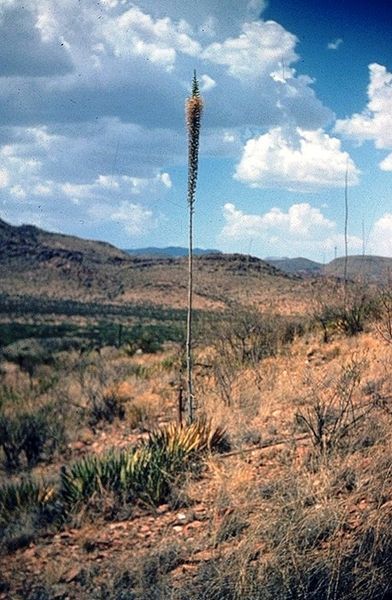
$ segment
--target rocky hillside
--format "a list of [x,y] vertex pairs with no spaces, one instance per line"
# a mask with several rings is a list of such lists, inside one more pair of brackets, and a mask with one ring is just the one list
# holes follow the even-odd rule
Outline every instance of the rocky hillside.
[[287,273],[307,276],[312,275],[316,275],[320,274],[323,266],[322,264],[303,257],[291,258],[283,257],[285,258],[267,258],[266,261],[273,266]]
[[116,286],[111,283],[109,273],[116,271],[127,263],[129,258],[124,252],[107,243],[81,239],[76,237],[46,232],[34,226],[26,225],[15,227],[0,220],[0,265],[1,291],[12,293],[53,296],[80,297],[88,290],[94,295],[105,295],[112,296]]
[[[302,257],[294,258],[285,258],[267,258],[266,262],[285,273],[308,277],[325,275],[340,278],[344,278],[345,264],[345,257],[336,258],[326,265]],[[347,267],[347,275],[350,280],[354,280],[363,279],[367,281],[382,283],[392,276],[392,258],[367,255],[348,256]]]
[[[89,301],[160,304],[176,307],[186,307],[187,267],[187,258],[131,256],[109,244],[75,237],[46,232],[33,226],[25,225],[16,227],[0,221],[0,292],[10,295],[28,296]],[[273,303],[282,303],[287,296],[300,297],[301,280],[286,274],[258,258],[235,254],[209,254],[195,258],[195,308],[218,308],[234,300],[248,304]]]
[[[349,256],[347,263],[347,275],[349,279],[362,279],[375,282],[384,283],[391,279],[392,273],[392,258],[366,255],[360,255],[356,256]],[[323,272],[327,275],[344,278],[345,261],[344,257],[339,257],[323,267]]]
[[24,261],[43,261],[57,258],[79,263],[89,261],[99,263],[108,262],[117,262],[127,259],[126,253],[118,249],[109,243],[82,239],[77,237],[47,232],[31,225],[13,226],[0,219],[0,258],[2,262],[18,258]]

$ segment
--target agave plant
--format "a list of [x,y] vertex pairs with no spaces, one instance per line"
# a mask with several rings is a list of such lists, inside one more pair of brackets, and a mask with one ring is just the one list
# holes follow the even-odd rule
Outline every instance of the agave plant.
[[104,491],[111,492],[127,501],[140,499],[151,504],[159,503],[167,497],[173,479],[186,469],[188,459],[197,453],[215,448],[221,443],[224,437],[224,431],[219,428],[213,428],[209,422],[199,421],[189,425],[174,424],[151,433],[149,438],[136,447],[118,452],[112,451],[100,457],[85,457],[67,469],[63,469],[61,476],[61,496],[68,510],[73,510],[94,495]]
[[60,474],[60,485],[28,479],[6,485],[0,488],[0,527],[5,526],[13,514],[29,509],[43,511],[47,509],[61,519],[65,518],[69,513],[77,510],[94,496],[100,496],[105,493],[112,493],[119,499],[130,502],[138,500],[154,505],[158,504],[167,498],[170,493],[173,480],[183,473],[200,453],[215,449],[221,445],[226,433],[220,428],[213,428],[210,422],[202,420],[188,425],[171,424],[150,434],[149,438],[135,447],[118,451],[112,450],[101,456],[87,456],[68,467],[63,467]]
[[188,136],[188,190],[187,197],[189,212],[189,244],[188,267],[188,300],[187,323],[186,353],[187,367],[187,392],[188,414],[188,420],[191,424],[194,419],[194,402],[192,372],[192,331],[193,287],[193,218],[198,168],[199,142],[200,135],[201,117],[203,109],[203,101],[200,94],[198,82],[195,70],[192,85],[192,91],[191,95],[186,102],[186,121]]
[[0,526],[9,522],[10,518],[13,513],[21,512],[27,509],[37,509],[41,510],[48,506],[55,501],[56,495],[56,487],[47,482],[39,482],[32,479],[22,479],[21,481],[9,483],[0,488]]
[[210,422],[201,419],[185,426],[181,424],[173,423],[162,429],[155,432],[150,435],[150,443],[156,444],[160,444],[169,450],[178,453],[182,452],[185,456],[197,451],[212,450],[218,448],[225,438],[225,430],[219,427],[213,428]]

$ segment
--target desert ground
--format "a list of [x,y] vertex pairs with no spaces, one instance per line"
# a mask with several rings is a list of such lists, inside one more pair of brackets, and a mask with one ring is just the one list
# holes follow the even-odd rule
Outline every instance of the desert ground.
[[176,600],[363,599],[391,597],[392,499],[392,293],[385,281],[343,280],[333,275],[303,276],[284,273],[255,258],[233,255],[199,257],[195,262],[195,330],[193,347],[196,420],[187,424],[184,353],[186,305],[185,260],[127,258],[111,248],[74,247],[46,238],[44,255],[41,240],[26,238],[31,252],[17,255],[9,250],[12,231],[8,230],[1,268],[0,463],[0,599],[171,599]]

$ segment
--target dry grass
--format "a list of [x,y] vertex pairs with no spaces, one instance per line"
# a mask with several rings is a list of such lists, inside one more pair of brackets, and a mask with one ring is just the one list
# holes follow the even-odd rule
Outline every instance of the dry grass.
[[[18,598],[49,598],[60,591],[72,598],[146,598],[261,600],[347,600],[389,597],[391,573],[392,463],[392,349],[369,323],[365,332],[350,338],[335,332],[329,344],[323,344],[321,330],[306,330],[286,344],[281,344],[263,359],[227,361],[230,378],[230,394],[226,397],[212,365],[217,356],[214,345],[196,347],[196,391],[199,411],[216,425],[223,425],[229,435],[232,455],[210,456],[189,475],[175,483],[169,505],[154,513],[138,506],[113,522],[109,506],[95,526],[80,519],[78,530],[65,527],[56,539],[43,544],[34,529],[24,542],[35,549],[17,548],[3,560],[5,577]],[[62,464],[87,454],[102,454],[108,446],[122,447],[144,437],[149,429],[176,419],[181,360],[180,348],[174,345],[161,354],[127,356],[118,349],[81,358],[71,353],[65,356],[57,380],[39,392],[37,376],[33,381],[37,396],[31,395],[30,380],[13,369],[3,375],[3,381],[23,391],[31,406],[50,401],[63,402],[68,408],[65,418],[68,446],[64,453],[34,468],[33,473],[48,476]],[[341,383],[343,373],[353,364],[357,365],[359,375],[349,400],[352,415],[369,403],[373,406],[366,419],[360,419],[337,441],[332,439],[327,453],[320,453],[296,415],[311,415],[317,400],[328,403]],[[114,398],[124,410],[124,418],[89,426],[91,398]],[[30,570],[23,587],[15,565],[26,559]],[[50,565],[59,553],[65,557],[56,572]],[[71,578],[74,566],[82,564],[84,570]],[[41,372],[48,381],[52,368]],[[44,591],[34,597],[39,583]],[[332,402],[328,419],[334,418]],[[164,552],[160,544],[166,544],[170,551]],[[272,445],[285,439],[287,443]]]

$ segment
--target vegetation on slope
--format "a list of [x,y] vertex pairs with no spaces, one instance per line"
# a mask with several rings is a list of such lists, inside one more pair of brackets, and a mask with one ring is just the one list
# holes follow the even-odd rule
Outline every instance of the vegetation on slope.
[[[197,411],[207,419],[193,428],[173,424],[182,417],[184,381],[184,309],[96,299],[41,298],[3,293],[0,299],[2,352],[0,370],[0,490],[1,565],[0,592],[14,598],[136,598],[264,600],[315,600],[388,598],[391,594],[391,401],[391,291],[349,282],[345,295],[338,280],[329,279],[307,283],[280,274],[257,259],[234,255],[221,257],[206,256],[195,261],[200,293],[225,295],[225,304],[197,313],[201,324],[196,336],[194,374]],[[180,262],[136,267],[149,273],[155,283],[176,285],[185,267]],[[270,300],[268,313],[259,311],[264,292],[281,300],[277,306]],[[309,296],[294,304],[294,290]],[[216,443],[223,453],[208,452]],[[23,351],[29,350],[30,363],[23,360]],[[222,426],[227,432],[222,445]],[[207,431],[217,432],[215,441]]]

